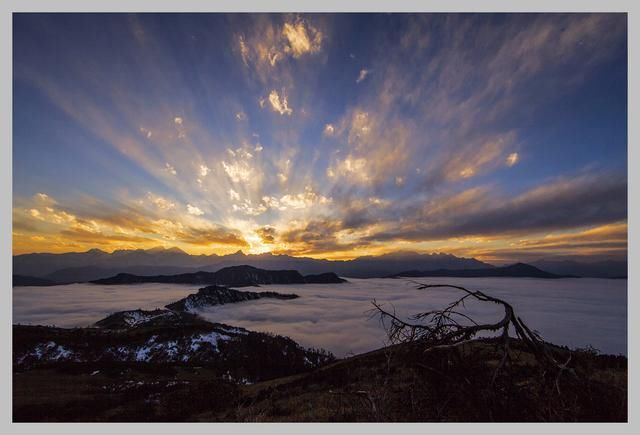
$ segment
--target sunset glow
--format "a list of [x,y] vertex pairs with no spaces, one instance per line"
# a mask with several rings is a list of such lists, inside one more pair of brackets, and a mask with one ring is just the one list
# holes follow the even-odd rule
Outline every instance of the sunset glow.
[[176,247],[192,254],[265,253],[340,259],[402,251],[443,252],[499,263],[556,256],[569,257],[627,258],[626,20],[623,15],[241,15],[141,15],[83,16],[26,14],[14,16],[13,254]]

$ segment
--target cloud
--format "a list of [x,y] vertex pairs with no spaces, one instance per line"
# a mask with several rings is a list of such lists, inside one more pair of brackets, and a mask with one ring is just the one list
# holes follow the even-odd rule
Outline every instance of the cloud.
[[490,262],[511,263],[515,261],[533,261],[551,257],[561,259],[581,259],[585,261],[591,261],[599,259],[615,259],[622,260],[627,258],[627,222],[620,222],[593,227],[581,230],[561,230],[548,233],[519,236],[482,243],[475,247],[471,247],[462,245],[448,252],[470,256],[478,257]]
[[[394,176],[413,173],[418,182],[410,184],[427,191],[434,191],[446,185],[453,186],[466,180],[491,173],[507,164],[507,150],[517,143],[519,147],[526,148],[527,144],[520,141],[514,128],[536,108],[565,92],[569,92],[612,54],[624,36],[626,26],[618,16],[604,14],[556,14],[550,15],[513,16],[501,23],[494,22],[487,16],[455,15],[443,16],[417,15],[407,18],[399,38],[381,43],[369,69],[379,72],[380,80],[370,83],[373,88],[356,100],[352,113],[346,112],[341,123],[349,133],[348,141],[352,157],[364,158],[373,163],[368,169],[370,184],[379,186]],[[395,142],[388,132],[395,123],[397,134],[406,139],[400,152],[391,152],[384,144]],[[384,164],[374,163],[386,156]],[[369,127],[368,134],[362,130],[363,125]],[[606,28],[617,29],[608,34]],[[581,64],[579,69],[570,66]]]
[[330,178],[339,177],[348,178],[351,180],[359,180],[365,182],[369,180],[370,178],[367,172],[367,160],[364,158],[355,158],[351,156],[347,156],[346,158],[336,160],[333,165],[327,169],[327,174]]
[[512,166],[513,166],[519,162],[519,154],[516,152],[515,152],[508,155],[505,162],[507,166],[511,167]]
[[32,201],[39,206],[51,207],[56,205],[57,201],[52,197],[44,193],[38,192],[40,193],[36,193],[32,198]]
[[[489,254],[518,246],[524,251],[536,248],[540,255],[548,255],[556,250],[571,249],[574,254],[584,249],[605,249],[617,255],[626,252],[626,180],[614,174],[608,173],[596,175],[583,175],[572,178],[557,179],[511,197],[503,196],[491,186],[474,187],[455,193],[431,197],[425,201],[414,198],[403,203],[372,196],[366,200],[355,197],[330,198],[330,216],[314,210],[311,220],[292,221],[278,230],[276,252],[297,255],[325,255],[337,258],[341,252],[347,258],[352,258],[356,252],[381,253],[398,250],[401,245],[414,250],[433,249],[465,255],[481,255],[486,258]],[[321,201],[312,202],[309,196],[289,194],[281,198],[263,197],[263,203],[272,210],[303,210]],[[556,232],[574,231],[583,228],[573,236],[548,236]],[[603,225],[613,225],[614,231],[594,230]]]
[[253,170],[247,162],[243,161],[239,161],[227,163],[226,161],[222,161],[222,165],[226,173],[233,182],[238,183],[245,181],[249,181],[252,176]]
[[412,152],[418,152],[415,143],[422,139],[413,136],[417,127],[409,121],[402,120],[394,116],[387,118],[382,117],[379,112],[357,107],[345,114],[336,128],[338,140],[346,142],[347,149],[333,155],[327,168],[326,175],[335,181],[339,181],[348,185],[364,185],[376,188],[382,185],[395,182],[396,177],[406,177],[409,170],[408,165],[415,164],[421,157],[412,156]]
[[323,36],[322,33],[312,26],[306,23],[302,20],[299,20],[295,23],[284,23],[282,33],[289,43],[284,48],[285,53],[291,54],[294,58],[298,58],[305,54],[317,53],[321,48],[321,44]]
[[286,194],[280,198],[278,208],[283,209],[303,209],[308,208],[316,204],[327,204],[331,202],[331,198],[328,198],[322,195],[319,195],[308,185],[303,193],[293,194]]
[[357,79],[356,78],[356,83],[359,83],[366,79],[367,76],[369,75],[370,71],[366,69],[361,69],[359,73],[359,75]]
[[322,245],[330,245],[332,249],[335,247],[335,234],[342,229],[342,225],[340,221],[328,219],[314,219],[297,226],[291,225],[293,227],[281,233],[281,240],[288,243],[306,243],[304,244],[314,243],[316,248]]
[[189,214],[197,216],[200,216],[204,214],[204,213],[201,209],[196,206],[192,206],[191,204],[187,204],[187,209]]
[[264,84],[277,80],[290,80],[290,74],[284,60],[288,58],[292,58],[297,60],[321,52],[324,36],[322,32],[308,21],[301,18],[293,20],[286,19],[282,24],[265,16],[253,16],[249,32],[237,34],[237,43],[236,50],[245,67],[250,71],[254,73],[253,77]]
[[627,245],[628,226],[626,222],[617,223],[607,224],[580,231],[573,231],[549,234],[539,238],[526,238],[518,240],[515,247],[524,251],[536,250],[565,249],[598,248],[603,247],[607,249],[616,248],[626,251]]
[[283,92],[280,96],[276,90],[272,90],[268,96],[268,100],[273,110],[281,115],[290,115],[294,112],[288,105],[288,101],[287,97]]
[[[245,199],[238,203],[233,204],[231,207],[234,211],[238,211],[250,216],[258,216],[270,210],[278,211],[282,212],[287,211],[291,212],[308,210],[317,206],[327,206],[331,204],[333,199],[317,193],[313,190],[311,186],[306,186],[303,193],[292,193],[283,195],[279,198],[271,196],[265,195],[256,204],[249,199]],[[234,192],[229,194],[235,199]]]
[[232,210],[241,212],[246,215],[251,216],[257,216],[264,213],[269,209],[265,205],[261,203],[255,206],[250,199],[246,199],[238,204],[232,204]]
[[199,173],[201,177],[205,177],[210,171],[210,170],[206,165],[202,164],[199,167]]
[[323,33],[304,19],[297,19],[296,21],[286,22],[282,25],[281,30],[278,30],[278,26],[265,20],[258,20],[255,27],[255,33],[248,38],[243,35],[238,35],[238,45],[242,62],[247,66],[253,61],[258,69],[261,63],[267,63],[272,67],[288,56],[298,59],[304,55],[318,53],[322,47]]
[[238,111],[235,116],[238,121],[246,121],[247,119],[247,115],[242,111]]
[[582,176],[571,179],[561,179],[542,185],[511,198],[503,198],[494,195],[487,188],[474,188],[457,194],[432,199],[413,211],[403,210],[405,224],[389,226],[385,231],[369,236],[368,240],[434,240],[477,235],[481,236],[519,234],[567,229],[598,225],[625,220],[627,215],[626,180],[614,174],[602,174],[597,176]]
[[236,201],[240,200],[240,196],[235,190],[231,189],[229,189],[229,198]]
[[335,132],[335,127],[331,124],[326,124],[323,131],[323,134],[327,136],[332,136]]
[[140,132],[148,139],[150,139],[152,136],[152,132],[149,130],[143,127],[140,127]]
[[440,184],[445,181],[450,182],[466,179],[488,172],[500,166],[505,150],[512,145],[515,139],[515,132],[497,134],[493,136],[480,138],[480,140],[470,142],[463,146],[458,146],[457,152],[445,155],[429,170],[423,181],[424,185],[431,187]]
[[126,249],[149,248],[169,242],[192,252],[200,252],[204,249],[230,250],[248,246],[246,241],[238,231],[204,219],[202,210],[198,207],[188,204],[185,212],[169,199],[148,191],[142,199],[126,199],[121,202],[104,202],[85,196],[66,205],[47,196],[46,201],[36,195],[30,198],[17,197],[13,215],[13,239],[15,252],[31,252],[35,251],[60,252],[93,248],[99,246],[105,249]]
[[258,228],[255,232],[257,233],[260,238],[262,242],[267,244],[271,244],[275,243],[275,239],[277,232],[275,228],[270,226],[266,226],[264,227]]
[[175,117],[174,119],[174,123],[177,125],[182,125],[183,123],[183,118],[181,117]]
[[165,163],[165,171],[174,176],[177,175],[177,171],[176,170],[173,166],[168,163]]
[[243,62],[245,66],[249,66],[249,55],[250,55],[248,46],[243,35],[240,35],[238,38],[240,50],[241,57]]
[[151,192],[148,192],[147,195],[148,200],[152,203],[158,208],[164,210],[170,210],[174,208],[175,208],[175,203],[172,202],[160,196],[152,194]]
[[122,234],[112,233],[104,233],[100,231],[92,231],[81,228],[71,228],[73,229],[63,230],[59,233],[66,238],[72,240],[76,243],[81,243],[93,245],[112,245],[119,242],[125,242],[135,244],[148,242],[148,239],[144,237]]
[[[290,337],[302,345],[330,350],[339,358],[380,348],[386,344],[386,334],[378,319],[370,318],[367,313],[371,306],[372,295],[386,307],[395,306],[398,315],[405,319],[419,311],[442,308],[459,295],[449,289],[431,289],[428,298],[412,284],[400,279],[353,280],[337,285],[322,284],[298,286],[295,291],[302,297],[294,300],[279,300],[264,298],[247,303],[225,304],[202,310],[199,314],[208,320],[246,328],[250,330],[279,334]],[[606,353],[625,353],[627,348],[627,327],[626,280],[609,280],[607,297],[602,297],[604,280],[579,279],[562,281],[564,298],[558,298],[558,283],[553,280],[529,280],[502,278],[493,280],[445,279],[449,282],[460,284],[510,301],[529,325],[540,331],[545,340],[570,347],[581,347],[590,344]],[[15,292],[13,299],[13,322],[25,324],[55,325],[61,327],[85,327],[112,313],[137,307],[150,310],[163,306],[194,292],[193,286],[159,284],[137,285],[134,292],[131,286],[108,286],[109,297],[105,297],[105,287],[93,284],[76,284],[72,289],[60,287],[54,292],[44,287]],[[462,308],[475,319],[485,321],[498,318],[502,315],[490,304],[471,304]],[[268,285],[261,291],[292,292],[291,287],[286,285]],[[602,316],[612,320],[606,328],[602,328]]]
[[228,245],[242,247],[247,247],[249,246],[245,239],[236,231],[231,230],[215,225],[201,227],[184,227],[176,231],[175,236],[179,241],[192,245],[208,246],[223,245]]

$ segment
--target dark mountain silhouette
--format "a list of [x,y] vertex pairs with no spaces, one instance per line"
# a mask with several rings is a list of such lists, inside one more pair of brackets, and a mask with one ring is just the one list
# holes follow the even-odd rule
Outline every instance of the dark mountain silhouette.
[[146,310],[138,309],[136,310],[121,311],[112,314],[96,322],[94,326],[99,328],[115,330],[149,327],[183,327],[189,325],[205,324],[206,321],[194,314],[186,312],[180,312],[164,309]]
[[188,295],[188,296],[176,302],[166,305],[166,309],[179,312],[192,312],[200,308],[211,306],[242,302],[264,298],[285,299],[294,299],[300,297],[295,294],[283,294],[275,292],[260,292],[240,291],[214,285],[199,289],[197,293]]
[[126,273],[134,275],[149,275],[172,274],[176,274],[192,272],[192,268],[173,266],[135,266],[115,268],[94,266],[84,266],[82,267],[76,267],[61,269],[45,276],[46,279],[59,283],[87,282],[93,280],[110,277],[120,273]]
[[88,251],[58,254],[44,253],[22,254],[13,257],[14,274],[43,277],[57,271],[70,268],[93,267],[122,269],[137,266],[183,267],[192,269],[198,267],[209,265],[215,262],[218,256],[214,254],[210,255],[190,255],[176,248],[166,249],[155,248],[148,250],[116,250],[112,254],[98,249],[92,249]]
[[313,275],[308,275],[304,276],[305,283],[310,284],[315,283],[320,284],[324,284],[339,283],[346,282],[346,280],[340,278],[334,273],[328,272],[330,273],[325,273]]
[[452,270],[443,269],[428,271],[406,271],[394,275],[394,277],[523,277],[546,278],[552,279],[561,278],[576,277],[567,275],[559,275],[547,272],[530,265],[522,263],[517,263],[512,265],[501,267],[497,267],[489,269],[474,269]]
[[408,269],[429,270],[441,268],[456,269],[489,268],[493,266],[472,258],[463,258],[441,253],[427,254],[420,254],[413,252],[399,252],[377,256],[365,256],[350,260],[337,260],[315,259],[303,257],[293,257],[285,255],[274,255],[269,253],[257,255],[245,255],[240,252],[229,256],[219,257],[219,262],[201,269],[208,271],[214,271],[221,267],[242,264],[248,264],[258,267],[269,269],[294,269],[299,271],[303,274],[316,274],[328,272],[333,272],[340,276],[351,278],[365,278],[382,277]]
[[13,287],[22,286],[49,286],[56,285],[59,283],[47,279],[35,277],[19,275],[13,275]]
[[331,260],[270,254],[246,255],[241,251],[223,256],[213,255],[190,255],[178,249],[155,248],[148,250],[119,250],[109,253],[96,249],[80,253],[51,254],[47,253],[21,254],[13,257],[13,274],[43,278],[59,282],[83,282],[101,279],[121,273],[128,273],[136,275],[164,275],[202,271],[215,272],[228,266],[249,265],[259,268],[274,270],[298,270],[302,275],[319,274],[332,272],[340,276],[358,278],[384,277],[404,270],[471,269],[489,268],[493,266],[472,258],[462,258],[443,253],[421,254],[410,252],[401,252],[376,256],[367,256],[349,260]]
[[572,260],[564,260],[544,259],[531,263],[535,266],[550,272],[563,275],[575,275],[584,277],[605,278],[623,278],[627,277],[627,260],[609,260],[589,262],[583,262]]
[[226,267],[216,272],[206,272],[202,271],[191,273],[172,275],[142,276],[122,273],[109,278],[90,281],[95,284],[114,285],[148,283],[165,283],[209,285],[221,285],[234,287],[253,286],[264,284],[294,284],[317,283],[341,283],[346,281],[331,273],[319,275],[311,275],[308,279],[295,270],[265,270],[246,265]]

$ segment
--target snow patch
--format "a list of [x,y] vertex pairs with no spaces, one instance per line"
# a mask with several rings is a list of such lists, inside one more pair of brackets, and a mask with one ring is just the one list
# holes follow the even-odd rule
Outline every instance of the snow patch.
[[199,350],[203,343],[207,343],[211,344],[216,351],[218,350],[218,342],[222,340],[222,341],[226,341],[231,339],[231,337],[227,335],[213,331],[205,334],[199,334],[191,337],[190,350],[193,352]]
[[33,350],[25,353],[18,361],[20,363],[29,358],[34,358],[41,361],[55,361],[72,359],[73,355],[73,352],[65,347],[50,340],[49,342],[36,345]]

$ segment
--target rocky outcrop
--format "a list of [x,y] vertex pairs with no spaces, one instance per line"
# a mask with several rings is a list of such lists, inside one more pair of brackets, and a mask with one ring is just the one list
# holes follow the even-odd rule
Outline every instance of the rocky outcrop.
[[284,299],[294,299],[300,296],[293,294],[283,294],[275,292],[255,292],[241,291],[215,285],[210,287],[201,288],[198,292],[166,306],[170,310],[180,312],[192,312],[196,310],[210,306],[221,305],[265,298]]
[[166,309],[146,310],[137,309],[137,310],[122,311],[114,313],[103,319],[95,323],[96,327],[107,329],[122,329],[142,327],[176,327],[206,323],[207,322],[193,314],[186,312],[177,312]]

